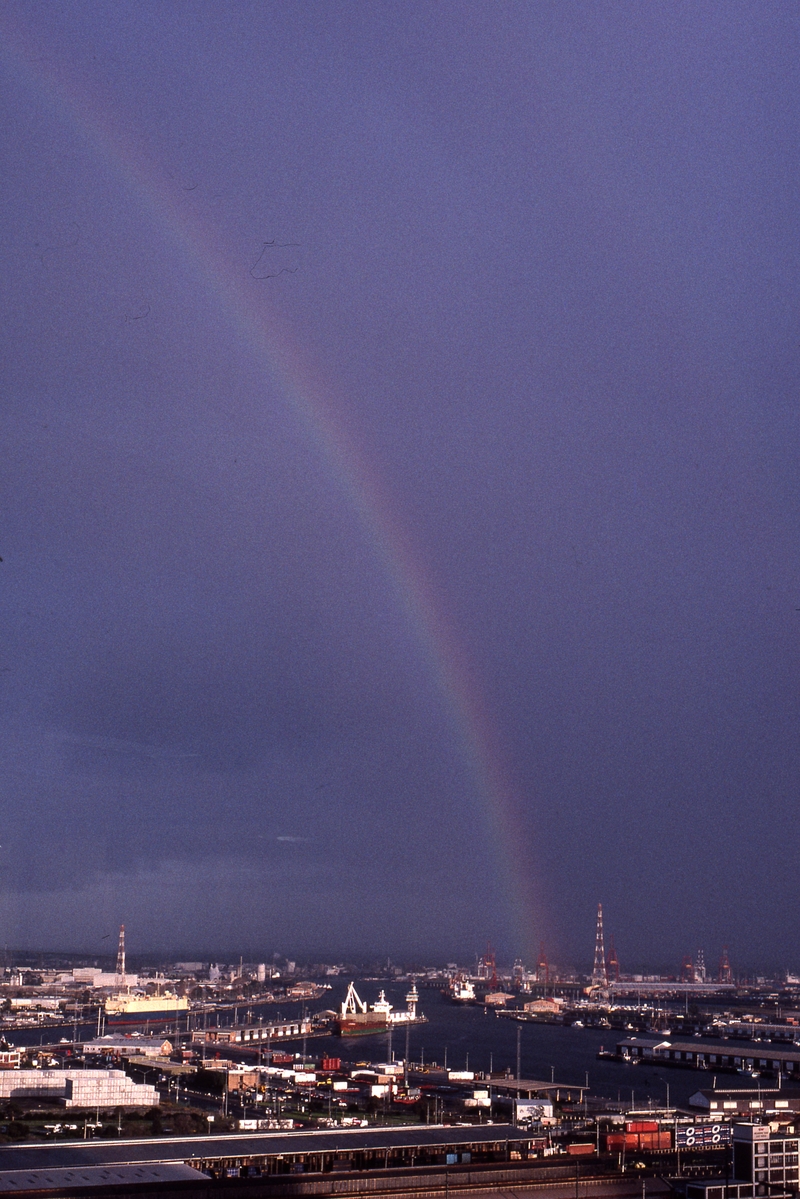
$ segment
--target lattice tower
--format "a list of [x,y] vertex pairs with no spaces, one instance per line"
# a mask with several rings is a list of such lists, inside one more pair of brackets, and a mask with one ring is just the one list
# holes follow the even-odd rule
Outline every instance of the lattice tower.
[[592,975],[592,986],[606,987],[608,980],[604,948],[602,904],[598,904],[594,961]]
[[125,978],[126,970],[125,937],[125,927],[123,923],[120,927],[116,968],[116,975],[123,979]]

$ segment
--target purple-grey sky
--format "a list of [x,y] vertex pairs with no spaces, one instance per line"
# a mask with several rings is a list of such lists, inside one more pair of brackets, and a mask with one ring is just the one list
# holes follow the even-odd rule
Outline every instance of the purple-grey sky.
[[552,960],[588,964],[598,899],[625,968],[672,965],[702,945],[712,965],[727,943],[735,966],[800,966],[798,791],[798,235],[800,23],[795,6],[779,2],[281,3],[6,2],[2,11],[2,571],[0,940],[9,945],[101,949],[123,919],[132,949],[308,954],[372,952],[418,960],[480,952],[490,938],[503,956],[532,955],[543,938]]

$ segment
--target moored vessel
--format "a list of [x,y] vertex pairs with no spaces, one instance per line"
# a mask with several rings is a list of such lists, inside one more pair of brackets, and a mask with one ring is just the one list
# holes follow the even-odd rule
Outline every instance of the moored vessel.
[[187,998],[168,993],[156,996],[133,994],[118,994],[109,996],[105,1001],[104,1010],[108,1026],[158,1024],[174,1022],[189,1011],[189,1002]]
[[450,982],[443,994],[453,1002],[463,1004],[472,1004],[477,1002],[477,997],[473,983],[467,978],[460,976],[456,976]]
[[395,1011],[392,1004],[386,999],[385,991],[381,990],[377,1001],[369,1007],[359,996],[352,981],[336,1018],[337,1032],[342,1036],[370,1035],[387,1031],[398,1026],[424,1022],[426,1018],[417,1011],[417,1004],[419,996],[414,983],[406,996],[407,1009]]

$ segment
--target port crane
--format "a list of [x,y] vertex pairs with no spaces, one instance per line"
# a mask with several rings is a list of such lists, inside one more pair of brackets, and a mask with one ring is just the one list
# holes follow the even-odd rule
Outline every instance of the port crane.
[[363,1013],[367,1013],[367,1005],[359,996],[355,988],[354,982],[351,981],[348,988],[344,1001],[342,1002],[341,1011],[342,1016],[355,1015],[359,1012]]

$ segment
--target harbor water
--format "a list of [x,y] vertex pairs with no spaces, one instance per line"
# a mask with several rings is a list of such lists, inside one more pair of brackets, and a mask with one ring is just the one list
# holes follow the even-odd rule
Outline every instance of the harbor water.
[[[520,1029],[520,1069],[522,1078],[580,1086],[588,1085],[593,1095],[636,1107],[664,1107],[669,1096],[670,1105],[685,1105],[695,1090],[711,1087],[713,1076],[709,1072],[642,1064],[636,1066],[596,1058],[599,1050],[614,1050],[624,1032],[517,1021],[479,1005],[457,1005],[433,989],[420,989],[419,1010],[428,1021],[408,1027],[410,1061],[478,1072],[499,1072],[507,1069],[517,1074],[517,1034]],[[405,1057],[407,1031],[401,1026],[391,1034],[331,1039],[330,1052],[348,1062]],[[358,982],[360,998],[372,1004],[382,986],[396,1009],[404,1009],[407,986]],[[338,986],[331,991],[324,1005],[333,1007],[340,1001]],[[742,1085],[742,1081],[721,1075],[719,1085]]]
[[[418,1008],[427,1021],[377,1034],[354,1037],[308,1037],[304,1044],[309,1057],[334,1056],[347,1063],[403,1059],[407,1049],[410,1062],[484,1073],[509,1071],[516,1076],[518,1030],[521,1077],[573,1087],[587,1085],[594,1096],[638,1108],[686,1105],[691,1093],[712,1086],[714,1076],[708,1072],[643,1063],[634,1065],[596,1058],[599,1050],[614,1050],[624,1033],[614,1030],[517,1021],[480,1005],[455,1004],[434,988],[421,988]],[[323,999],[306,1003],[248,1004],[207,1013],[207,1027],[231,1025],[237,1015],[239,1022],[272,1022],[339,1006],[345,994],[348,982],[337,982]],[[73,1025],[45,1030],[37,1028],[9,1030],[8,1039],[20,1047],[73,1039]],[[396,1010],[404,1009],[408,985],[358,981],[356,986],[363,1001],[374,1004],[382,988]],[[80,1023],[77,1038],[90,1040],[97,1034],[96,1026]],[[717,1080],[720,1087],[745,1085],[744,1081],[725,1074]],[[301,1039],[284,1042],[286,1051],[301,1052]],[[202,1027],[198,1013],[193,1013],[192,1026]],[[236,1048],[225,1046],[225,1052],[236,1058]]]

